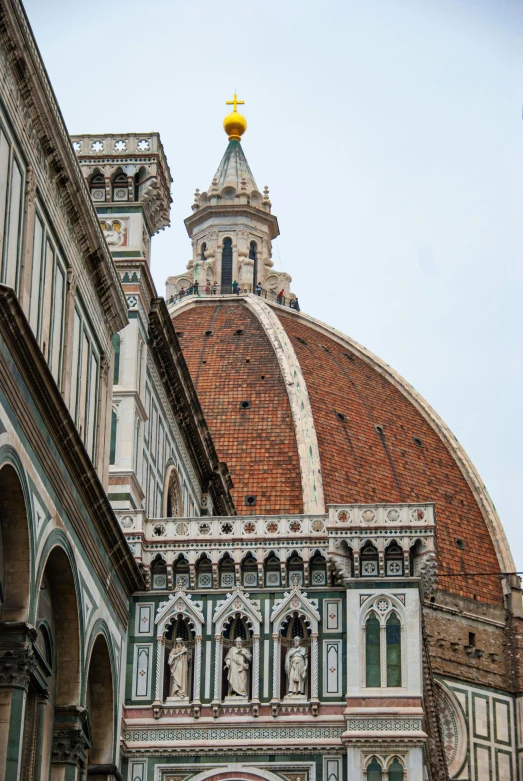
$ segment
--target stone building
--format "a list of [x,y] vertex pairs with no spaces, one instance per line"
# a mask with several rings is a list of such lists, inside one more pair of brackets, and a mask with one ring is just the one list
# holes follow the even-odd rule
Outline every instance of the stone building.
[[171,174],[158,133],[68,135],[20,1],[5,0],[0,6],[0,740],[0,778],[64,781],[88,778],[142,781],[512,781],[521,780],[521,589],[500,520],[474,467],[450,431],[422,397],[390,367],[348,337],[300,311],[289,274],[273,271],[270,242],[280,233],[267,190],[259,191],[241,145],[246,126],[235,96],[224,126],[230,141],[208,191],[197,193],[186,227],[194,250],[186,271],[167,279],[167,304],[157,293],[150,271],[153,236],[170,224]]

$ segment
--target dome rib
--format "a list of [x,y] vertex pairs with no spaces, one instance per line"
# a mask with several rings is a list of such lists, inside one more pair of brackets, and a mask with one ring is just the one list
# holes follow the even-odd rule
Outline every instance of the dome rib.
[[236,140],[231,140],[228,145],[217,170],[209,191],[213,188],[216,179],[218,191],[227,186],[233,187],[238,191],[240,191],[242,179],[245,179],[248,193],[258,189],[252,173],[246,158],[240,141]]
[[300,472],[303,495],[304,513],[311,514],[326,512],[324,497],[320,455],[310,400],[302,370],[291,342],[284,328],[271,308],[256,295],[250,294],[244,299],[247,306],[256,316],[264,329],[277,357],[287,389],[294,425],[300,463]]

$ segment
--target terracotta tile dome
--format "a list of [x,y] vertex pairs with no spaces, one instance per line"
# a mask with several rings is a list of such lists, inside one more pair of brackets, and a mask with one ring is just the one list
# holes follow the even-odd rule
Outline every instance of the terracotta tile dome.
[[[349,339],[306,316],[263,304],[278,319],[299,363],[308,394],[319,451],[324,504],[435,501],[441,589],[486,602],[504,602],[498,575],[444,578],[445,573],[500,573],[498,556],[485,516],[457,457],[437,425],[421,407],[405,382],[402,386],[384,370],[384,365]],[[246,298],[206,300],[179,309],[173,320],[181,344],[220,458],[227,462],[234,482],[233,492],[238,513],[276,514],[305,512],[295,427],[287,389],[274,344]],[[246,497],[255,497],[255,505],[248,506]]]

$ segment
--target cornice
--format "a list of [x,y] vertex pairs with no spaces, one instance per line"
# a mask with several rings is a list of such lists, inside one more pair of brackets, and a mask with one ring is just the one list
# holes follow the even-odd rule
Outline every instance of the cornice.
[[[4,360],[0,359],[0,383],[24,433],[46,471],[47,476],[62,504],[80,541],[84,548],[102,584],[107,584],[109,598],[123,625],[127,624],[127,605],[112,581],[116,577],[127,595],[144,587],[143,579],[96,472],[14,292],[4,285],[0,285],[0,333],[43,421],[46,430],[41,431],[17,386],[12,374]],[[103,545],[110,564],[110,569],[101,554],[98,541],[93,537],[78,506],[71,493],[71,482],[79,495]],[[62,461],[67,467],[69,480],[65,480],[52,452],[47,443],[46,438],[50,437]]]
[[[139,284],[144,292],[144,303],[147,303],[158,296],[148,262],[144,259],[114,258],[113,260],[120,276],[127,271],[140,271]],[[132,283],[125,283],[120,280],[124,293],[126,284],[136,285],[136,282]]]
[[200,208],[184,220],[188,235],[192,238],[195,227],[207,219],[217,217],[223,218],[232,217],[244,214],[250,218],[263,222],[269,227],[270,238],[274,239],[280,234],[278,222],[276,216],[245,204],[210,204]]
[[22,4],[17,0],[6,0],[0,4],[0,40],[5,48],[11,70],[45,154],[52,175],[59,189],[63,205],[96,290],[108,325],[115,332],[121,330],[127,323],[127,306],[111,256],[103,235],[60,110]]
[[230,493],[232,482],[226,463],[220,462],[207,424],[165,302],[163,298],[152,299],[149,317],[149,342],[150,350],[177,422],[183,434],[192,459],[204,488],[209,484],[213,505],[221,515],[232,515],[237,514]]

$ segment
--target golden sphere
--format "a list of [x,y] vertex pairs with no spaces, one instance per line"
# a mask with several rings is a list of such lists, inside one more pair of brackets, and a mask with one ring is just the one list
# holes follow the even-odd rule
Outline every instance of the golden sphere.
[[244,116],[238,112],[234,111],[225,117],[223,124],[225,132],[228,134],[229,140],[240,140],[247,127],[247,122]]

